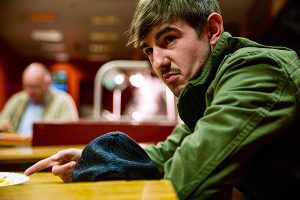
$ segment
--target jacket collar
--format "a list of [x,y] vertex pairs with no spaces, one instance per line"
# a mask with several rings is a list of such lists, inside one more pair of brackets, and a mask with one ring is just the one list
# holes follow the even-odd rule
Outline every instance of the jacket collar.
[[207,90],[215,76],[220,64],[225,56],[225,55],[231,53],[228,51],[232,48],[228,48],[228,46],[236,46],[238,40],[231,40],[231,35],[225,31],[219,39],[201,72],[194,80],[189,81],[189,82],[180,95],[178,101],[177,105],[180,117],[183,121],[189,128],[193,133],[197,120],[202,117],[206,108],[205,98]]

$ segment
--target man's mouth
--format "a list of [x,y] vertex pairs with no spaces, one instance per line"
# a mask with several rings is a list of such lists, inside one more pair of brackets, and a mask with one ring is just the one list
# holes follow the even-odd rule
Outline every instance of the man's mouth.
[[169,72],[164,74],[163,73],[163,78],[167,84],[171,84],[175,82],[178,78],[178,73],[174,72]]

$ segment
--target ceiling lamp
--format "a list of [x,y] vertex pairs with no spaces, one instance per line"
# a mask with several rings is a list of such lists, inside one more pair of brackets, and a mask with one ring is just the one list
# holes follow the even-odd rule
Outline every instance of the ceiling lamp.
[[41,43],[41,48],[43,51],[50,52],[61,52],[66,50],[66,47],[64,43],[43,43],[42,45]]
[[107,44],[90,44],[89,47],[89,51],[92,53],[112,53],[114,49],[115,48],[111,45]]
[[119,38],[119,34],[114,32],[93,32],[89,34],[90,41],[95,42],[116,42]]
[[104,16],[92,16],[91,19],[91,23],[96,26],[113,25],[115,25],[120,24],[121,20],[122,19],[118,17],[113,15],[108,15]]
[[31,32],[31,36],[33,40],[39,41],[52,42],[61,42],[63,39],[63,34],[58,30],[52,29],[48,29],[50,30],[34,30]]
[[54,55],[55,60],[63,62],[67,62],[68,61],[70,57],[69,54],[65,53],[58,53]]

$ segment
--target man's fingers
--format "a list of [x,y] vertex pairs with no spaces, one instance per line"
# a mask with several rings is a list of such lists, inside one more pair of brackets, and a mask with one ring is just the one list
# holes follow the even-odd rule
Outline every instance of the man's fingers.
[[32,166],[25,170],[24,174],[28,176],[36,172],[41,171],[48,168],[56,166],[58,167],[57,169],[54,169],[54,173],[57,173],[57,175],[62,174],[62,172],[58,171],[60,166],[58,166],[56,165],[61,165],[62,167],[66,167],[66,169],[70,169],[72,171],[76,163],[80,157],[82,152],[82,150],[78,149],[70,148],[72,149],[68,149],[60,151],[48,158],[42,160],[38,162]]
[[36,172],[41,171],[48,168],[53,167],[55,165],[59,164],[59,162],[52,159],[52,157],[51,157],[44,159],[36,163],[32,166],[25,170],[24,174],[28,176]]
[[61,165],[56,165],[52,167],[52,173],[57,176],[60,176],[62,174],[68,173],[66,174],[72,173],[72,172],[74,168],[76,163],[75,161],[72,161],[65,164]]
[[65,182],[71,182],[72,180],[72,172],[74,168],[76,163],[75,161],[72,161],[65,164],[61,165],[56,165],[52,167],[52,173],[57,176],[58,176]]

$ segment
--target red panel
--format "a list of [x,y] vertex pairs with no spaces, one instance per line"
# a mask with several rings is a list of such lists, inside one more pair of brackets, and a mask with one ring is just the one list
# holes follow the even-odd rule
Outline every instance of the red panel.
[[77,122],[41,122],[33,124],[33,133],[32,144],[33,146],[44,145],[63,145],[82,144],[86,144],[97,137],[106,133],[116,131],[120,131],[125,133],[138,142],[143,143],[152,142],[150,143],[155,143],[159,141],[163,141],[172,131],[176,124],[173,122],[125,122],[95,121],[79,121]]

